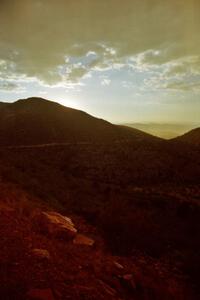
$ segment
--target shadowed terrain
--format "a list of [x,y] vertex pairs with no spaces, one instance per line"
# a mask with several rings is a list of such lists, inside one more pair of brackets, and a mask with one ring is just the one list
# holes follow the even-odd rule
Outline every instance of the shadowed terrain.
[[[128,127],[113,125],[105,121],[97,119],[83,112],[67,108],[43,99],[32,98],[11,104],[1,104],[0,137],[0,174],[2,197],[2,208],[6,203],[5,223],[10,224],[1,234],[4,238],[4,256],[8,248],[11,258],[1,260],[2,265],[13,259],[11,240],[15,241],[16,247],[23,247],[26,254],[33,243],[35,248],[44,248],[53,254],[53,263],[48,270],[56,292],[55,299],[64,299],[67,289],[71,287],[71,299],[82,299],[80,293],[101,299],[98,293],[103,280],[106,291],[103,299],[198,299],[200,260],[199,252],[200,242],[200,150],[197,146],[200,137],[198,129],[191,132],[181,138],[166,141]],[[32,233],[30,217],[35,209],[58,211],[73,218],[80,230],[97,240],[97,248],[83,251],[63,242],[54,242],[47,237]],[[111,267],[115,256],[126,266],[130,265],[123,275],[136,276],[136,286],[121,282]],[[45,276],[45,265],[40,265],[39,270],[33,263],[30,273],[37,269],[38,278],[25,280],[21,277],[22,295],[35,280],[36,286],[49,287],[50,283],[46,277],[45,285],[38,282]],[[82,279],[76,275],[78,266],[86,263],[88,255],[92,258],[84,269]],[[29,255],[24,261],[20,256],[20,265],[16,268],[19,273],[21,268],[29,268]],[[5,278],[4,290],[14,287],[14,283]],[[18,236],[26,237],[24,245],[17,245]],[[62,264],[73,273],[72,277],[62,268]],[[15,225],[12,220],[16,220],[17,234],[12,230]],[[68,253],[69,263],[65,262],[65,253]],[[10,266],[10,274],[14,274],[14,267]],[[103,271],[108,267],[107,277]],[[101,262],[108,260],[108,266]],[[145,269],[146,275],[141,271]],[[63,274],[65,281],[59,273]],[[14,256],[17,263],[18,257]]]
[[196,128],[188,132],[183,135],[176,138],[174,139],[177,141],[187,143],[194,146],[200,146],[200,128]]

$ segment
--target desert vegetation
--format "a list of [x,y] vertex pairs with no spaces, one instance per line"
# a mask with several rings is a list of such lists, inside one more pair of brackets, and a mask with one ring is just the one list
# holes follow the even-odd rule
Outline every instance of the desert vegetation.
[[[194,249],[200,248],[199,239],[200,225],[199,188],[198,181],[199,175],[198,152],[195,148],[189,162],[188,157],[191,153],[180,151],[180,156],[177,155],[178,148],[166,148],[166,146],[149,144],[143,151],[140,144],[116,144],[115,147],[111,144],[101,145],[74,145],[39,148],[14,148],[1,151],[1,181],[12,182],[17,186],[21,186],[30,194],[40,198],[45,203],[65,213],[70,212],[82,216],[91,224],[95,225],[107,242],[107,245],[115,255],[134,255],[135,251],[140,251],[145,254],[177,267],[197,285],[197,280],[199,273],[199,256],[196,251],[194,259]],[[176,159],[173,157],[176,150]]]

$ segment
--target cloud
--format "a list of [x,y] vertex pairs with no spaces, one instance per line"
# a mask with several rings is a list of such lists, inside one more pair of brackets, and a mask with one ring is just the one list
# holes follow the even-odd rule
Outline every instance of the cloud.
[[18,87],[18,85],[12,82],[6,82],[2,81],[2,83],[0,80],[0,90],[7,91],[12,91],[17,89]]
[[176,82],[172,82],[167,84],[166,87],[167,89],[174,90],[190,92],[192,91],[193,92],[200,92],[200,81],[198,82],[190,82],[182,81],[178,81]]
[[102,78],[101,85],[105,86],[109,86],[111,82],[111,80],[107,78],[104,78],[103,80]]
[[133,83],[129,81],[123,80],[122,83],[122,87],[129,89],[133,87]]
[[190,76],[195,75],[200,75],[200,55],[195,55],[197,56],[190,56],[184,57],[175,61],[173,61],[167,65],[166,76],[181,76],[186,75]]
[[[171,62],[185,58],[198,56],[200,52],[200,41],[199,37],[200,23],[200,2],[195,0],[186,1],[178,0],[161,1],[157,0],[127,0],[123,2],[119,0],[103,0],[99,1],[89,0],[58,0],[42,0],[38,1],[26,0],[1,0],[0,5],[0,58],[4,65],[0,65],[1,76],[7,76],[35,78],[48,84],[53,85],[59,82],[68,81],[77,81],[93,69],[98,70],[120,67],[126,63],[128,57],[137,57],[138,61],[134,62],[138,70],[152,69]],[[200,64],[199,60],[195,63],[188,61],[187,68],[192,68],[194,73],[199,70]],[[66,57],[75,58],[84,64],[76,68],[70,59],[66,61]],[[181,66],[174,66],[171,71],[181,72]],[[68,73],[63,73],[64,68]]]
[[[142,73],[143,77],[144,77],[143,81],[144,85],[143,90],[155,91],[158,90],[169,90],[190,91],[200,92],[200,89],[198,89],[198,83],[200,83],[200,55],[190,55],[167,61],[166,60],[162,60],[158,57],[162,55],[162,51],[156,49],[152,49],[129,58],[129,67],[136,72]],[[165,52],[168,50],[163,50]]]
[[8,93],[12,93],[14,91],[16,93],[23,93],[25,92],[25,88],[21,86],[21,84],[19,82],[10,80],[5,80],[1,78],[0,79],[0,91]]

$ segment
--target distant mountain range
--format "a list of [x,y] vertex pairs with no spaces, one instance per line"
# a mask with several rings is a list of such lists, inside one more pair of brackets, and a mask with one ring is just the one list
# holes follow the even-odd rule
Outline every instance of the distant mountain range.
[[200,123],[184,123],[186,124],[178,123],[168,123],[170,124],[164,123],[160,123],[162,124],[156,123],[129,123],[125,125],[141,130],[153,135],[163,138],[167,139],[171,139],[184,134],[185,133],[199,126],[200,126]]

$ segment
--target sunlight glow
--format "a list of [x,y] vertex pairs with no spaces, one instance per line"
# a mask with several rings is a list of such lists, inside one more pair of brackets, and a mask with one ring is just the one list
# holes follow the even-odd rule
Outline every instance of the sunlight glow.
[[60,104],[65,106],[68,107],[76,109],[81,109],[80,104],[79,105],[78,101],[75,100],[75,101],[72,99],[67,99],[67,97],[65,96],[61,96],[63,97],[58,96],[58,101]]

